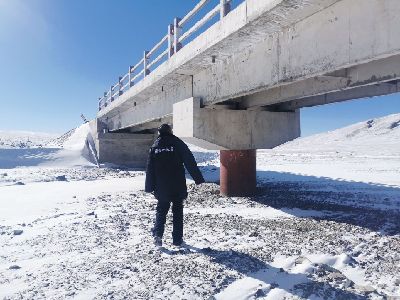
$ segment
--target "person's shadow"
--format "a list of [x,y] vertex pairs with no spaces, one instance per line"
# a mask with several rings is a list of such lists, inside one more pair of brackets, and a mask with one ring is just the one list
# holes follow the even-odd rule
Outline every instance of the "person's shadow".
[[[274,267],[251,255],[233,250],[216,250],[209,247],[205,248],[200,248],[186,244],[185,249],[173,250],[169,250],[165,248],[163,252],[169,255],[184,255],[200,253],[209,256],[212,262],[225,266],[225,268],[235,271],[243,275],[261,281],[254,285],[254,297],[265,297],[269,291],[273,289],[278,288],[295,295],[306,298],[315,297],[325,299],[366,299],[367,293],[355,293],[335,287],[325,282],[321,282],[313,280],[303,273],[290,273],[280,268]],[[218,293],[229,286],[236,279],[232,278],[224,281],[224,285],[214,291]],[[335,269],[329,267],[327,268],[336,271]],[[263,287],[259,283],[264,283]],[[212,296],[210,300],[216,298]],[[322,272],[326,272],[325,268]]]

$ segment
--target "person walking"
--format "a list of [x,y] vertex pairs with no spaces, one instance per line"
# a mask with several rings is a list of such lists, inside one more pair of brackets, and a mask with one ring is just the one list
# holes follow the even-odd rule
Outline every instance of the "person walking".
[[185,173],[185,167],[197,185],[205,182],[205,181],[197,165],[193,155],[186,144],[172,133],[172,128],[167,124],[162,124],[158,129],[159,136],[150,149],[147,164],[145,186],[145,192],[149,193],[154,192],[154,195],[157,200],[156,217],[153,231],[154,243],[158,246],[162,246],[162,239],[164,232],[166,217],[172,203],[173,223],[173,230],[172,234],[174,246],[183,246],[183,202],[188,196]]

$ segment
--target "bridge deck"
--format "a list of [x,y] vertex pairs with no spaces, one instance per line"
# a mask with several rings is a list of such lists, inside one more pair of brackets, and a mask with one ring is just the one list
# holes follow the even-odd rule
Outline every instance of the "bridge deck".
[[[159,94],[164,90],[168,90],[180,83],[187,81],[189,77],[195,75],[213,65],[212,59],[213,55],[219,60],[224,60],[263,40],[272,33],[281,31],[285,27],[307,17],[339,0],[307,0],[277,1],[247,0],[232,11],[224,18],[212,26],[171,57],[136,85],[132,87],[125,93],[98,113],[99,118],[106,117],[111,118],[128,109],[150,99],[152,97]],[[169,112],[172,113],[172,105]],[[218,99],[222,101],[226,99]]]

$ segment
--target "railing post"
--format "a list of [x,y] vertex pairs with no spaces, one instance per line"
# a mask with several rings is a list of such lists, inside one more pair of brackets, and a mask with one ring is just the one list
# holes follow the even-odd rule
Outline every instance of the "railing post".
[[144,77],[145,77],[150,74],[150,70],[147,68],[148,64],[148,55],[149,51],[144,51],[143,63],[144,69]]
[[174,53],[174,26],[175,25],[172,24],[168,25],[168,50],[169,48],[168,54],[170,58]]
[[104,92],[103,96],[104,102],[104,107],[107,107],[107,92]]
[[98,108],[100,112],[102,108],[102,99],[100,96],[98,99],[99,103],[98,101]]
[[122,87],[123,87],[122,81],[122,77],[120,75],[118,85],[119,91],[118,95],[121,96],[123,93]]
[[230,12],[231,8],[231,0],[220,0],[220,19],[222,19]]
[[131,87],[135,84],[131,81],[132,75],[132,70],[133,66],[130,66],[129,68],[128,77],[129,83],[129,87]]
[[111,85],[110,90],[110,102],[113,102],[114,100],[113,93],[114,87],[115,86]]
[[174,53],[176,53],[182,48],[182,44],[179,41],[179,39],[181,35],[182,29],[179,25],[179,22],[182,20],[179,18],[175,18],[174,21]]

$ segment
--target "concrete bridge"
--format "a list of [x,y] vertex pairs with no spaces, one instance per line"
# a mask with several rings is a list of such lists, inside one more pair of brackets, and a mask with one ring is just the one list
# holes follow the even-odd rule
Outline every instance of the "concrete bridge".
[[[199,16],[206,6],[214,1],[203,0],[182,19],[177,18],[166,29],[166,34],[154,48],[143,53],[143,59],[129,68],[128,73],[118,79],[99,100],[99,109],[95,126],[96,135],[95,140],[100,162],[108,162],[143,167],[157,127],[164,122],[173,124],[175,134],[185,140],[205,148],[221,150],[221,192],[230,195],[244,195],[252,193],[255,187],[255,149],[272,148],[300,136],[300,108],[354,99],[400,92],[400,0],[243,0],[234,8],[229,0],[217,0],[213,9],[204,12],[204,17]],[[210,22],[214,23],[201,34],[195,34]]]

